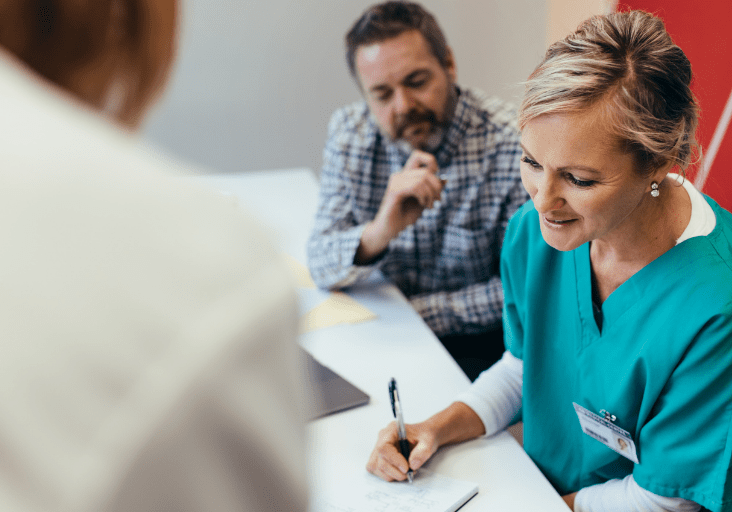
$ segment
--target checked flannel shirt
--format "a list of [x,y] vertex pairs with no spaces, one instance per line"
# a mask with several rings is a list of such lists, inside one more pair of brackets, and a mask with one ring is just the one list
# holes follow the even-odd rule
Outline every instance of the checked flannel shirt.
[[354,258],[365,224],[375,217],[391,174],[401,170],[410,155],[402,147],[383,136],[364,102],[341,108],[331,118],[320,181],[320,194],[314,229],[308,241],[308,264],[314,281],[322,288],[339,289],[364,280],[377,269],[398,286],[437,336],[456,334],[477,334],[500,325],[503,301],[499,270],[500,251],[509,217],[529,198],[520,181],[519,161],[521,153],[514,109],[497,98],[488,98],[477,90],[459,89],[459,98],[452,122],[441,145],[434,153],[442,176],[447,179],[440,201],[431,209],[425,210],[418,221],[401,232],[376,261],[364,266],[354,266]]

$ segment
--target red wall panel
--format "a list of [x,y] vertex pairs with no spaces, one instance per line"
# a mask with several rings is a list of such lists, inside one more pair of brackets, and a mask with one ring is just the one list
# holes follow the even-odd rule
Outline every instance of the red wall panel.
[[[729,23],[732,18],[732,2],[728,0],[705,0],[701,2],[693,2],[686,0],[630,0],[619,3],[618,10],[642,9],[663,18],[668,31],[690,60],[695,77],[692,87],[701,107],[701,117],[697,135],[704,153],[706,169],[701,164],[686,172],[704,192],[712,197],[728,210],[732,210],[732,129],[728,120],[732,114],[732,31]],[[712,145],[715,132],[718,144]]]

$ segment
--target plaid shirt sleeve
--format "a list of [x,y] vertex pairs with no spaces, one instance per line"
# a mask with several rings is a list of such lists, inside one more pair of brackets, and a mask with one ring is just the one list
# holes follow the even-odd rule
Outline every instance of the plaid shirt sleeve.
[[[335,112],[330,121],[328,131],[328,138],[323,155],[324,162],[320,178],[319,204],[312,234],[308,241],[307,249],[308,265],[314,282],[322,288],[335,289],[345,287],[367,278],[378,265],[378,261],[371,265],[357,266],[353,263],[365,224],[356,221],[353,210],[352,178],[349,174],[349,162],[363,154],[363,141],[356,129],[352,108],[346,107]],[[379,205],[368,205],[375,215]]]

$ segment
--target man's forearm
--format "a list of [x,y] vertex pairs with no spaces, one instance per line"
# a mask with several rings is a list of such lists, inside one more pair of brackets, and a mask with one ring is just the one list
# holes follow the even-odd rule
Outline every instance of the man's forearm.
[[362,233],[359,245],[357,249],[353,262],[357,265],[368,265],[378,258],[387,248],[392,238],[386,236],[375,221],[367,223]]

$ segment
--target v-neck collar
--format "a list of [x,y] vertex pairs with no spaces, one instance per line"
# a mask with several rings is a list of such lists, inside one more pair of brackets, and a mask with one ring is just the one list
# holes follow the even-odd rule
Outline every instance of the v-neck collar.
[[692,264],[707,252],[703,246],[709,247],[707,237],[695,237],[673,247],[642,268],[613,291],[600,307],[602,314],[602,329],[598,327],[593,311],[592,294],[592,279],[590,257],[590,243],[586,243],[573,251],[574,265],[576,274],[578,309],[582,325],[585,332],[583,336],[584,344],[588,344],[595,340],[612,333],[623,315],[639,301],[643,298],[647,291],[663,285],[665,280],[674,279],[671,269],[680,270],[684,267]]
[[642,268],[623,283],[609,295],[602,304],[597,305],[600,312],[601,322],[599,326],[595,316],[595,304],[593,300],[593,288],[590,249],[591,243],[586,243],[575,251],[575,258],[578,265],[578,271],[580,275],[580,311],[583,318],[583,322],[591,326],[591,332],[594,337],[600,337],[614,326],[618,319],[642,296],[642,290],[638,285],[636,277],[655,262],[658,258]]

